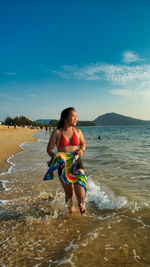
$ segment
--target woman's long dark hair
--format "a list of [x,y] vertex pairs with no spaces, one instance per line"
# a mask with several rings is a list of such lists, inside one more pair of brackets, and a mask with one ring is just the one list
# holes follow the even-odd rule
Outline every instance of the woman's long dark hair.
[[70,107],[65,109],[61,112],[61,116],[60,119],[58,123],[57,129],[63,128],[65,124],[65,119],[67,119],[69,115],[70,111],[74,110],[74,111],[76,110],[72,107]]

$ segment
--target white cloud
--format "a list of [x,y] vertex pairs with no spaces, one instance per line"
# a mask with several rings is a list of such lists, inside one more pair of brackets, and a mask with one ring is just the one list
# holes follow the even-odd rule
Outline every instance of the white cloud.
[[144,100],[149,101],[150,99],[150,89],[145,89],[141,91],[140,90],[126,89],[115,89],[110,91],[111,94],[121,96],[127,98],[141,98],[139,99]]
[[144,99],[149,98],[150,92],[150,64],[142,63],[144,64],[138,62],[142,60],[137,54],[125,51],[124,54],[124,62],[137,62],[131,65],[121,64],[116,64],[94,63],[81,67],[68,65],[62,66],[61,70],[54,72],[64,78],[70,79],[74,79],[90,81],[95,81],[99,82],[104,81],[109,85],[109,88],[113,88],[116,87],[116,89],[110,89],[110,93],[119,95],[123,97],[127,97],[134,98],[136,97]]
[[89,80],[103,80],[101,79],[114,83],[112,84],[124,85],[127,83],[135,82],[137,81],[141,81],[146,82],[144,83],[150,82],[150,64],[146,64],[133,66],[129,66],[118,64],[120,65],[104,64],[99,63],[95,64],[92,64],[88,66],[82,67],[81,68],[72,66],[63,66],[61,71],[53,71],[62,77],[65,78]]
[[118,65],[105,65],[103,68],[104,73],[105,77],[106,80],[112,82],[113,84],[124,85],[138,82],[142,81],[143,82],[150,82],[150,64],[145,64],[141,65],[134,66]]
[[28,94],[28,97],[35,99],[37,98],[37,95],[35,94]]
[[128,50],[129,51],[125,51],[122,55],[122,58],[123,62],[129,64],[134,62],[138,62],[143,60],[144,59],[140,58],[138,54],[132,51]]
[[59,75],[63,78],[69,79],[71,78],[81,80],[100,80],[101,78],[99,74],[100,68],[101,67],[94,65],[96,64],[91,64],[91,65],[83,67],[73,66],[70,65],[66,66],[67,65],[62,66],[61,70],[59,71],[52,71],[55,73]]
[[11,76],[16,76],[18,74],[15,72],[5,72],[6,75]]
[[0,94],[0,99],[4,98],[5,99],[11,101],[19,101],[20,99],[20,98],[9,95],[4,94]]

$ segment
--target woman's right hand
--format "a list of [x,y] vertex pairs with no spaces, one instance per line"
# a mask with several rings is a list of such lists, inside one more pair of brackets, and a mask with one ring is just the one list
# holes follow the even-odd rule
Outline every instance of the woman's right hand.
[[49,155],[52,157],[54,157],[55,154],[53,149],[51,149]]
[[79,157],[80,156],[76,154],[75,157],[77,161]]
[[56,134],[57,134],[55,130],[51,135],[47,146],[47,152],[49,156],[52,156],[54,152],[54,150],[53,150],[55,146],[56,142]]

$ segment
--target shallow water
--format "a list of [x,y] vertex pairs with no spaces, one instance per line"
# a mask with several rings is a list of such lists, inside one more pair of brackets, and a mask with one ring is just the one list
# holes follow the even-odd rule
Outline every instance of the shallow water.
[[[56,173],[53,181],[43,181],[44,174],[47,170],[47,161],[49,158],[46,153],[46,146],[49,138],[49,134],[42,131],[37,133],[38,142],[34,143],[26,143],[22,144],[23,151],[10,158],[11,166],[8,171],[0,175],[0,266],[119,266],[150,266],[150,193],[149,189],[150,167],[149,161],[150,151],[150,126],[127,127],[88,127],[82,128],[85,138],[87,144],[87,148],[84,154],[83,161],[86,172],[88,176],[88,191],[86,199],[87,214],[81,217],[75,199],[75,212],[73,216],[69,216],[68,212],[64,199],[64,193]],[[101,137],[100,141],[98,138],[99,134]]]

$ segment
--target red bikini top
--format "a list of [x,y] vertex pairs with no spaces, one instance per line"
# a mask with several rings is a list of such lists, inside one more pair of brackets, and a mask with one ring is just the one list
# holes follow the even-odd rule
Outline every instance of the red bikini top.
[[73,135],[70,141],[70,144],[68,141],[64,136],[63,133],[63,128],[62,130],[62,134],[59,142],[59,146],[57,147],[72,146],[78,146],[79,145],[79,141],[77,136],[73,128]]

